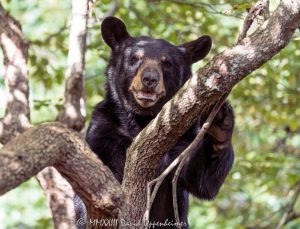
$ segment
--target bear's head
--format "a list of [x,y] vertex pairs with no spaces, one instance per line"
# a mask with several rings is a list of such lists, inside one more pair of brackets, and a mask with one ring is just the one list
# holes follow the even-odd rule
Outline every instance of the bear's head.
[[109,45],[112,51],[111,57],[107,68],[108,86],[108,92],[113,100],[123,107],[129,112],[145,116],[152,116],[157,114],[165,103],[175,94],[191,75],[191,65],[205,57],[211,49],[211,38],[208,36],[202,36],[196,40],[175,46],[164,40],[144,36],[136,37],[132,37],[128,32],[124,23],[116,17],[106,17],[102,23],[101,30],[104,41]]

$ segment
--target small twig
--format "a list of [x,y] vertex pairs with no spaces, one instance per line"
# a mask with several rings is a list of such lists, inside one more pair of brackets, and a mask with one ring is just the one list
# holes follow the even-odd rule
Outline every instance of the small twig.
[[285,224],[287,224],[289,222],[298,218],[300,218],[300,212],[292,212],[288,217]]
[[43,44],[48,43],[53,39],[60,35],[61,33],[65,32],[68,28],[68,26],[64,25],[58,30],[57,31],[57,32],[52,33],[47,36],[47,37],[42,40],[31,40],[30,39],[29,44],[40,46]]
[[[167,175],[179,164],[179,165],[174,176],[174,179],[177,173],[177,179],[172,181],[173,185],[173,207],[177,209],[177,197],[174,198],[174,182],[178,183],[177,182],[178,176],[183,166],[186,159],[195,149],[201,140],[208,129],[218,111],[226,99],[228,95],[222,97],[219,101],[214,107],[212,111],[196,137],[192,143],[169,165],[163,172],[160,176],[153,180],[148,183],[147,188],[147,201],[146,208],[143,219],[145,228],[149,227],[148,226],[151,207],[157,194],[159,188]],[[179,211],[175,211],[176,221],[180,227],[178,212]],[[154,186],[154,188],[151,193],[152,186]],[[175,198],[176,206],[174,203]],[[176,190],[175,193],[176,196]]]
[[100,26],[104,18],[111,16],[114,16],[118,10],[120,6],[120,4],[119,0],[116,0],[112,1],[110,6],[109,10],[100,17],[97,12],[96,9],[96,5],[95,7],[96,0],[90,0],[89,3],[89,9],[91,9],[90,14],[90,19],[93,19],[92,14],[94,14],[94,18],[93,22],[97,22]]
[[151,23],[150,24],[148,20],[146,20],[148,19],[144,17],[143,13],[140,12],[135,6],[135,2],[130,1],[130,4],[129,9],[135,14],[136,18],[144,24],[144,26],[148,27],[148,32],[150,36],[153,36],[152,32],[151,34],[152,28],[153,30]]
[[181,171],[187,159],[190,155],[198,146],[200,142],[209,128],[219,110],[224,103],[227,97],[228,96],[223,96],[216,104],[213,109],[210,113],[207,119],[199,132],[196,137],[190,145],[184,150],[182,154],[182,158],[175,172],[174,176],[172,180],[172,192],[174,213],[176,221],[176,224],[177,228],[181,228],[181,224],[178,211],[177,192],[177,182]]
[[[290,201],[285,208],[284,214],[283,215],[276,228],[276,229],[280,229],[284,227],[283,226],[293,219],[297,218],[298,217],[294,217],[294,214],[293,209],[298,197],[300,193],[300,181],[298,181],[296,188],[296,190],[294,192],[293,196],[292,196]],[[298,215],[296,214],[295,214],[296,216]]]
[[115,0],[113,1],[112,2],[110,8],[107,12],[103,15],[102,20],[107,17],[110,16],[116,15],[115,14],[119,8],[119,4],[120,4],[119,0]]
[[243,27],[239,35],[237,43],[238,43],[247,36],[247,33],[251,26],[254,20],[257,18],[261,19],[260,15],[264,15],[262,22],[268,19],[269,17],[269,0],[259,0],[249,11],[247,16],[244,22]]
[[194,1],[176,0],[153,0],[152,3],[169,2],[175,4],[186,6],[194,7],[195,9],[199,9],[199,8],[204,10],[208,13],[216,14],[226,16],[231,16],[237,18],[242,19],[241,15],[237,14],[230,14],[217,10],[215,6],[222,6],[226,4],[227,3],[219,3],[213,4],[207,3],[200,1]]
[[[160,176],[153,180],[148,183],[147,188],[147,196],[146,211],[145,211],[143,219],[144,223],[141,227],[145,226],[145,228],[148,228],[149,218],[151,207],[153,203],[159,188],[161,185],[161,184],[165,178],[176,166],[180,161],[182,157],[181,154],[163,171],[163,172]],[[153,185],[155,185],[153,191],[151,192]]]

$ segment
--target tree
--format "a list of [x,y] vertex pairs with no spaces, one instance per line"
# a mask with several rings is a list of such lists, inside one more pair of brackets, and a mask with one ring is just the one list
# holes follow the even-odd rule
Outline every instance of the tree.
[[[46,166],[53,166],[66,177],[76,192],[80,195],[87,205],[91,217],[99,219],[105,217],[116,217],[118,211],[121,210],[120,217],[138,220],[142,217],[146,202],[146,187],[148,182],[153,179],[155,167],[166,152],[189,127],[189,126],[202,111],[210,111],[215,103],[228,95],[234,85],[240,81],[248,74],[261,66],[288,44],[295,30],[300,24],[300,1],[282,1],[265,26],[260,28],[255,32],[242,40],[232,48],[217,55],[203,68],[199,70],[164,108],[152,123],[141,132],[128,150],[128,156],[126,164],[124,181],[122,185],[118,184],[108,169],[101,164],[78,135],[59,124],[51,124],[41,125],[30,129],[7,144],[1,150],[0,156],[1,170],[1,178],[0,189],[2,194],[36,173]],[[92,184],[83,178],[88,176],[94,178]],[[46,147],[42,142],[45,142],[52,147]],[[5,23],[7,17],[0,21]],[[80,96],[74,99],[78,102]],[[288,19],[283,15],[289,15]],[[142,184],[136,187],[137,183]]]

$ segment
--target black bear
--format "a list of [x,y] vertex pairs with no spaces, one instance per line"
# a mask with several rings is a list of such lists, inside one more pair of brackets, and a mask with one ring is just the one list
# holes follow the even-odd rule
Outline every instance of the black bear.
[[[164,40],[144,36],[134,37],[129,34],[124,23],[115,17],[109,17],[103,20],[101,27],[103,39],[110,47],[112,51],[106,72],[107,80],[107,94],[103,101],[97,104],[93,112],[91,122],[88,129],[86,139],[91,148],[106,165],[111,169],[118,181],[122,182],[126,155],[126,151],[135,136],[154,118],[168,100],[175,94],[191,75],[191,65],[205,57],[211,48],[211,37],[203,36],[193,41],[175,46]],[[207,133],[195,152],[191,155],[183,169],[178,182],[178,201],[179,213],[182,224],[187,228],[188,192],[201,199],[212,200],[218,193],[220,188],[233,164],[234,155],[231,140],[234,123],[234,116],[230,105],[226,102],[220,110]],[[150,213],[150,221],[154,223],[175,222],[173,210],[171,181],[173,176],[169,176],[160,188]],[[192,142],[206,117],[199,117],[198,121],[182,136],[173,149],[168,152],[162,161],[157,176]]]

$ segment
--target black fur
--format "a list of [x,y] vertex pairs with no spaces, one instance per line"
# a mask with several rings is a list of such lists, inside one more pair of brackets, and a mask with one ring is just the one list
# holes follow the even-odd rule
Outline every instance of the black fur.
[[[194,41],[177,46],[171,44],[164,40],[147,37],[131,37],[122,21],[113,17],[108,17],[103,22],[101,30],[105,41],[112,49],[111,57],[107,69],[107,94],[104,100],[95,107],[87,134],[86,139],[91,148],[112,171],[119,182],[122,182],[126,154],[126,150],[131,143],[133,138],[153,119],[167,101],[175,94],[191,75],[191,64],[205,57],[211,48],[211,40],[209,36],[203,36]],[[195,151],[188,160],[180,176],[178,188],[179,216],[187,229],[188,197],[188,192],[201,199],[210,200],[216,197],[233,163],[234,154],[231,143],[231,139],[234,123],[234,114],[228,102],[221,108],[210,129]],[[140,67],[146,59],[156,60],[162,72],[165,95],[149,108],[143,108],[138,104],[129,88]],[[150,213],[150,221],[155,222],[175,222],[172,200],[171,174],[163,184],[158,193]],[[161,173],[194,139],[204,120],[204,116],[196,123],[180,138],[175,147],[168,152],[161,163],[157,175]],[[134,56],[141,49],[144,57],[138,59]],[[162,55],[167,58],[167,62],[161,60]]]

